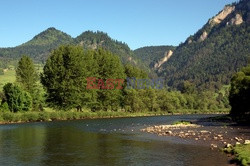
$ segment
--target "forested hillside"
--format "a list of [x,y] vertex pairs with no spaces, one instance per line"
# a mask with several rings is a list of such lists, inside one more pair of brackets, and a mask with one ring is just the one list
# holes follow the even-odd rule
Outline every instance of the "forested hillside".
[[42,32],[29,41],[19,46],[11,48],[0,48],[0,57],[2,60],[11,59],[20,59],[21,55],[26,55],[32,58],[38,63],[44,63],[48,57],[51,51],[57,48],[61,45],[79,45],[86,49],[95,49],[102,48],[112,52],[116,55],[119,56],[123,63],[131,63],[135,65],[143,66],[138,60],[133,57],[133,53],[130,49],[127,44],[118,41],[110,38],[107,33],[102,32],[98,31],[96,32],[88,31],[84,32],[76,38],[73,38],[69,35],[65,33],[54,28],[49,28]]
[[165,54],[167,54],[167,52],[171,50],[173,51],[176,48],[173,46],[149,46],[145,47],[139,48],[135,50],[134,49],[134,53],[136,57],[136,58],[141,59],[144,63],[146,65],[150,67],[150,68],[154,68],[154,65],[159,62],[163,57],[164,59]]
[[48,58],[49,52],[61,45],[64,44],[69,44],[73,42],[73,38],[67,34],[58,30],[54,28],[48,28],[48,29],[35,36],[34,38],[27,42],[19,46],[11,48],[0,48],[0,57],[5,58],[3,59],[9,58],[14,59],[21,58],[22,55],[27,55],[31,57],[35,60],[39,62],[44,62]]
[[163,64],[163,70],[158,71],[159,76],[164,76],[170,86],[179,88],[183,81],[186,80],[195,84],[196,86],[210,89],[219,88],[224,84],[229,84],[232,74],[247,64],[248,59],[250,56],[250,12],[249,14],[250,6],[250,1],[246,0],[241,0],[239,3],[226,6],[225,8],[214,17],[209,20],[197,33],[187,39],[184,43],[179,45],[175,50],[172,56],[168,61],[169,62]]

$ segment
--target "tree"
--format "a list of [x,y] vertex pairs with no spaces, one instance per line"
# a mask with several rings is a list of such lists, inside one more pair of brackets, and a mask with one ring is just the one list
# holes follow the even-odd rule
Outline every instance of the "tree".
[[250,118],[250,106],[249,102],[250,96],[250,65],[249,65],[246,67],[242,68],[242,70],[234,75],[231,80],[231,86],[229,98],[229,101],[232,108],[231,111],[231,115],[235,118],[237,117],[241,119],[247,119],[247,117],[249,122]]
[[13,112],[22,111],[28,111],[31,109],[32,105],[32,99],[29,93],[23,90],[18,86],[11,83],[7,83],[3,88],[3,89],[5,96],[5,100],[1,101],[4,102],[2,103],[7,102],[9,110]]
[[24,55],[20,60],[18,63],[18,65],[16,71],[16,78],[17,82],[21,84],[24,89],[30,93],[32,93],[34,90],[39,77],[38,76],[37,71],[36,73],[35,67],[33,62],[29,57]]
[[142,100],[141,96],[139,95],[139,91],[143,91],[142,90],[138,90],[133,89],[125,91],[127,92],[125,97],[124,102],[125,110],[129,112],[141,112],[145,109],[145,105]]
[[82,48],[77,46],[62,46],[52,52],[44,67],[44,71],[41,75],[41,82],[45,88],[47,92],[47,101],[52,107],[67,110],[74,108],[81,110],[84,105],[86,106],[91,102],[95,101],[95,96],[94,90],[86,90],[87,83],[86,78],[91,77],[96,65],[93,62],[94,55],[90,52],[84,52]]
[[[118,56],[112,54],[111,52],[103,50],[104,49],[100,49],[96,51],[95,52],[95,59],[97,66],[98,64],[98,69],[96,74],[98,79],[102,79],[105,81],[108,79],[125,79],[124,67],[123,66]],[[102,90],[98,90],[98,95],[97,99],[101,107],[101,109],[106,110],[116,110],[121,106],[123,98],[122,91],[122,90],[124,86],[122,85],[122,89],[118,88],[119,84],[123,84],[122,82],[116,82],[114,86],[115,86],[114,89]]]
[[42,106],[44,102],[43,95],[41,87],[38,83],[39,78],[33,62],[32,59],[27,56],[24,55],[20,60],[18,63],[18,65],[16,71],[16,81],[21,85],[23,89],[30,93],[30,94],[32,98],[33,108],[35,110],[42,110]]
[[148,78],[148,77],[147,73],[139,68],[136,67],[130,64],[126,64],[125,67],[125,73],[127,77],[132,78],[132,77],[137,78]]
[[195,88],[194,84],[188,81],[185,81],[181,83],[180,86],[181,92],[184,93],[191,94],[195,92]]

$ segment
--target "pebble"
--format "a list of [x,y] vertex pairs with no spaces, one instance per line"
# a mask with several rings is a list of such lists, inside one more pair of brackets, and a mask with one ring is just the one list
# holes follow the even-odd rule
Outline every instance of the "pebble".
[[200,133],[209,133],[209,131],[205,130],[201,130]]
[[235,138],[236,141],[241,141],[243,139],[236,137]]
[[227,144],[226,147],[227,148],[232,147],[232,145],[231,144]]
[[250,140],[246,140],[245,139],[244,144],[250,144]]
[[210,145],[211,149],[219,147],[215,144],[212,144]]
[[171,135],[172,133],[173,135],[172,131],[167,131],[164,133],[169,134]]

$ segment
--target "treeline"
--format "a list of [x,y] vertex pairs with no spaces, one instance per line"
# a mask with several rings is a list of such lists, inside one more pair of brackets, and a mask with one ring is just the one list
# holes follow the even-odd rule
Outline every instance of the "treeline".
[[234,120],[241,122],[248,123],[249,125],[250,121],[250,106],[249,102],[250,96],[250,65],[247,65],[249,66],[243,68],[232,77],[231,82],[231,86],[229,98],[230,104],[232,107],[231,111],[230,113]]
[[[25,111],[43,111],[43,107],[50,107],[59,110],[75,110],[79,111],[86,110],[90,110],[94,112],[103,111],[143,112],[161,112],[174,113],[186,111],[189,112],[217,112],[221,109],[229,108],[227,97],[228,94],[218,94],[217,96],[211,92],[198,92],[191,83],[187,82],[182,86],[182,91],[171,91],[166,87],[163,89],[127,89],[125,80],[122,89],[115,89],[118,85],[114,82],[114,89],[87,89],[87,78],[92,77],[104,80],[112,79],[141,78],[148,78],[147,73],[136,67],[129,64],[123,65],[118,57],[109,52],[102,49],[94,50],[84,50],[79,46],[61,46],[52,52],[43,69],[43,73],[39,76],[35,69],[33,62],[29,57],[23,56],[19,62],[16,71],[16,84],[9,83],[5,85],[3,89],[1,110],[14,112]],[[103,82],[96,82],[97,85],[102,86]],[[45,92],[41,87],[42,83]]]

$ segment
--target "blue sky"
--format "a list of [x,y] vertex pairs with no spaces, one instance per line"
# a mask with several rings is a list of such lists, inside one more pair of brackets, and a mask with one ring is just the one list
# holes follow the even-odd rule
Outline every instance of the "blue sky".
[[2,0],[0,3],[0,47],[11,47],[19,45],[29,40],[42,31],[50,27],[54,27],[74,37],[79,35],[86,30],[98,30],[106,32],[114,39],[127,43],[132,50],[144,46],[159,45],[177,45],[185,40],[188,36],[193,34],[206,23],[209,19],[220,11],[227,3],[228,5],[236,0],[170,0],[83,0]]

